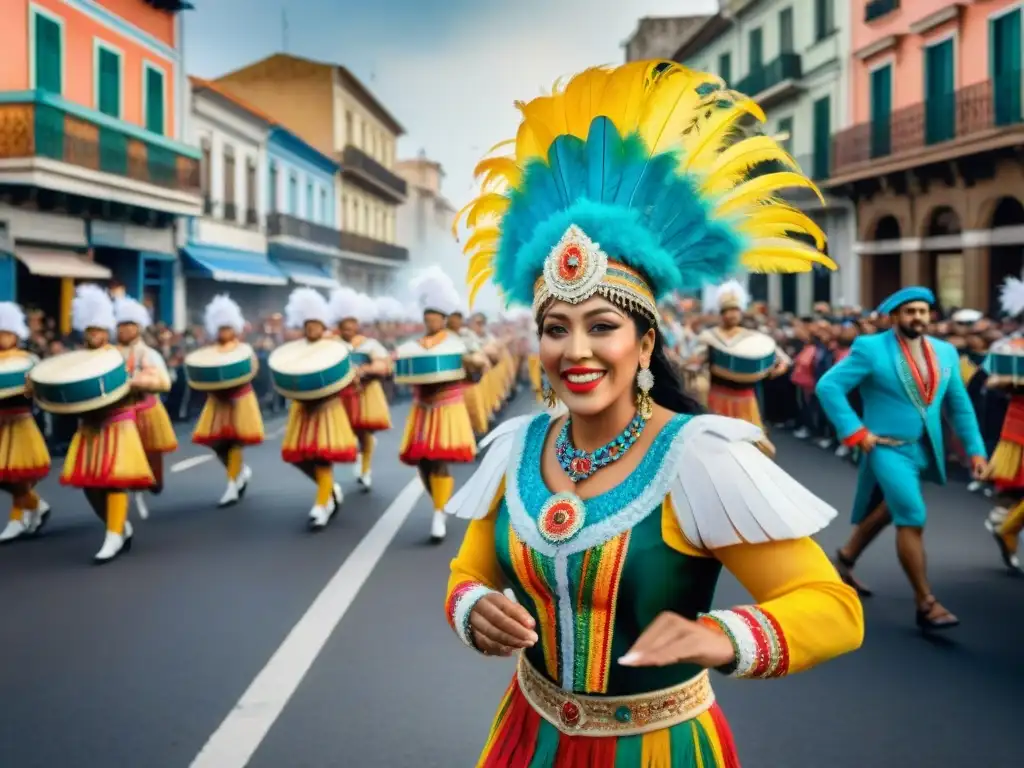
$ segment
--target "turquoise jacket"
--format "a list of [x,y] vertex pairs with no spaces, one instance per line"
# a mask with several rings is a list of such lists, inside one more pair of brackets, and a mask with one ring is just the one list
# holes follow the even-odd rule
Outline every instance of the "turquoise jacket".
[[[905,357],[894,331],[859,337],[852,346],[850,354],[821,378],[815,389],[822,408],[843,441],[849,441],[863,430],[909,444],[916,443],[926,436],[940,481],[945,483],[945,455],[942,424],[942,410],[945,405],[953,429],[962,442],[969,456],[984,458],[986,454],[975,413],[960,374],[959,353],[950,343],[928,336],[923,339],[933,353],[939,383],[931,397],[924,395],[914,377],[914,369]],[[855,413],[847,398],[847,392],[859,388],[863,406],[863,420]]]

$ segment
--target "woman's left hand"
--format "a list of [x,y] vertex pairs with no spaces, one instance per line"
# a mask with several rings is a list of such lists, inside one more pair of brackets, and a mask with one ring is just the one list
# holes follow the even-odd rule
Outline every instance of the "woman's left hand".
[[676,613],[662,611],[644,631],[627,653],[618,660],[623,666],[640,667],[665,666],[680,663],[696,664],[705,668],[715,668],[727,665],[734,661],[735,652],[731,641],[723,632],[696,621],[692,621]]

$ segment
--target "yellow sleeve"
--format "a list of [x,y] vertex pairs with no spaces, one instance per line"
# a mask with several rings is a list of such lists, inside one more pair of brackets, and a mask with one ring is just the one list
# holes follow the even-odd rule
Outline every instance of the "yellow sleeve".
[[504,479],[499,486],[486,517],[474,520],[469,525],[456,558],[451,561],[446,600],[446,616],[451,627],[466,645],[474,648],[468,624],[470,613],[477,602],[487,594],[502,590],[505,580],[497,559],[495,544],[495,527],[499,507],[504,494]]

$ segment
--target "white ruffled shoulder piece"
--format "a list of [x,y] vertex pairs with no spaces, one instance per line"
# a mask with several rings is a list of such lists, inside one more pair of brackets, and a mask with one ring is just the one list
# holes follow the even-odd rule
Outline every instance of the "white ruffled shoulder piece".
[[383,359],[391,357],[387,350],[379,340],[367,336],[356,351],[367,354],[373,359]]
[[714,415],[701,415],[691,419],[681,430],[682,451],[669,488],[670,497],[682,532],[691,544],[706,551],[743,543],[755,544],[803,538],[820,532],[836,517],[837,511],[798,482],[764,454],[755,444],[764,437],[762,429],[742,420]]
[[521,430],[525,430],[538,414],[534,414],[510,419],[500,424],[480,441],[477,449],[482,452],[486,448],[490,448],[481,460],[479,467],[469,479],[450,500],[445,510],[449,514],[465,519],[482,519],[487,515],[499,487],[508,470],[516,439]]

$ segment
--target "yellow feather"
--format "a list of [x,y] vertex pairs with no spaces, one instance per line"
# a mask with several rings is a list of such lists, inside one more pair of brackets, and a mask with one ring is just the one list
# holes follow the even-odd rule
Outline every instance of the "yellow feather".
[[700,170],[709,166],[719,154],[723,144],[729,137],[734,129],[748,115],[764,119],[763,113],[752,99],[744,98],[728,107],[712,111],[711,115],[705,120],[701,119],[695,128],[683,136],[684,170]]
[[503,148],[507,146],[514,146],[516,139],[506,139],[501,141],[500,141],[494,145],[488,150],[487,155],[491,155],[498,150]]
[[471,308],[475,301],[477,295],[487,280],[493,276],[493,269],[488,269],[475,277],[469,284],[468,301]]
[[653,68],[651,62],[638,61],[630,63],[606,73],[606,79],[599,106],[595,113],[609,118],[622,136],[635,130],[643,101],[648,88],[649,74]]
[[771,200],[776,192],[782,189],[802,187],[812,190],[819,198],[824,206],[824,199],[814,182],[799,174],[789,171],[782,171],[763,175],[746,181],[738,185],[719,199],[713,208],[715,216],[739,216],[746,212],[746,208]]
[[824,248],[826,237],[823,231],[809,216],[798,210],[782,204],[767,206],[760,206],[750,211],[736,223],[737,229],[751,237],[764,237],[788,231],[801,232],[814,238],[818,249]]
[[639,132],[651,154],[657,154],[679,146],[684,129],[692,122],[696,106],[703,100],[696,90],[696,85],[703,81],[694,72],[678,65],[658,76],[657,82],[658,98],[648,100],[639,122]]
[[452,233],[455,238],[458,239],[458,232],[460,223],[462,219],[466,214],[476,203],[476,199],[473,199],[460,208],[453,218],[452,229]]
[[481,245],[496,242],[500,237],[501,231],[499,226],[487,226],[485,227],[477,227],[470,236],[464,246],[463,252],[467,254]]
[[774,139],[767,136],[754,136],[735,143],[721,152],[707,170],[707,183],[724,183],[724,178],[741,176],[758,163],[769,161],[776,161],[796,170],[800,170],[796,160]]
[[798,241],[784,238],[769,237],[754,241],[748,250],[741,255],[741,262],[749,269],[757,269],[761,271],[796,271],[795,267],[801,267],[800,271],[807,271],[815,264],[820,264],[832,270],[838,268],[833,260],[812,247]]
[[493,248],[487,248],[475,253],[470,256],[469,263],[469,271],[474,274],[478,274],[483,271],[489,268],[497,251]]
[[474,177],[478,178],[483,177],[481,188],[498,189],[504,185],[517,186],[521,179],[521,170],[513,158],[505,157],[485,158],[477,164],[474,170]]
[[481,196],[474,200],[468,213],[467,218],[467,226],[474,229],[478,224],[480,218],[492,216],[499,217],[507,210],[510,201],[506,196],[494,193],[490,193]]
[[566,87],[564,94],[560,97],[561,105],[564,110],[567,133],[585,140],[589,132],[589,128],[594,116],[592,104],[595,92],[599,98],[607,79],[607,75],[605,71],[599,68],[590,68],[573,78]]

